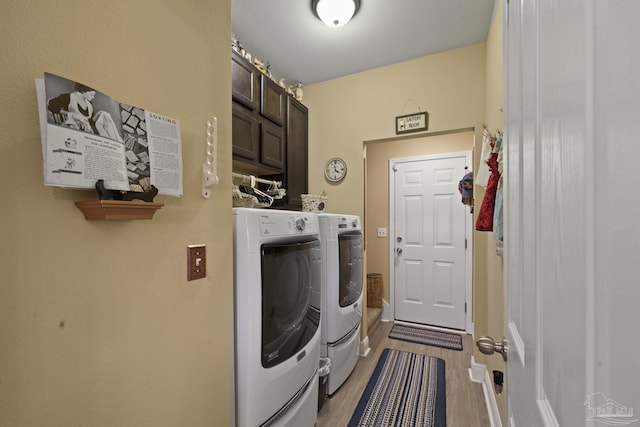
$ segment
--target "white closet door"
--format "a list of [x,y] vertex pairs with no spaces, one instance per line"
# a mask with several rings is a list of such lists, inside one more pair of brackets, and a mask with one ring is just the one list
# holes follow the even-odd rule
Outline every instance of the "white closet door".
[[510,426],[551,426],[604,425],[614,422],[635,423],[640,418],[632,414],[640,408],[637,326],[640,322],[640,268],[640,200],[634,193],[640,146],[640,85],[637,74],[640,67],[640,1],[548,0],[541,2],[505,1],[505,153],[506,157],[505,200],[506,313],[509,348],[507,383]]

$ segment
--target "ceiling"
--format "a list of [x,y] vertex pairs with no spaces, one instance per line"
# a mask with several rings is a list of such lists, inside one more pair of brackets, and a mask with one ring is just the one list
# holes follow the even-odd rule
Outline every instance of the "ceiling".
[[285,77],[287,84],[298,82],[308,85],[367,70],[486,41],[495,0],[361,0],[361,6],[355,17],[343,27],[331,28],[322,23],[311,11],[311,0],[232,0],[232,24],[233,32],[246,50],[271,65],[271,72],[276,79]]

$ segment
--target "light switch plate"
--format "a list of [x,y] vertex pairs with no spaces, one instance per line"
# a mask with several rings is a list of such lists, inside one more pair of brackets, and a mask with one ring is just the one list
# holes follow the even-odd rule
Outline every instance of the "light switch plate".
[[188,245],[187,250],[187,280],[189,281],[204,278],[206,277],[206,245]]

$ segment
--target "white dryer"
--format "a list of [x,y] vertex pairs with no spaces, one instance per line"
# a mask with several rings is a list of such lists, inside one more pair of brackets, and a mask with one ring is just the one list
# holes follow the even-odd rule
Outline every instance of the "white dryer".
[[317,419],[318,389],[318,372],[320,349],[321,293],[321,249],[317,214],[290,211],[242,208],[234,208],[234,260],[236,419],[238,427],[274,426],[281,427],[313,427]]
[[363,254],[361,222],[359,216],[336,214],[319,214],[320,232],[323,259],[322,300],[321,356],[331,358],[331,366],[327,384],[327,394],[332,395],[346,380],[357,364],[362,316],[362,297]]

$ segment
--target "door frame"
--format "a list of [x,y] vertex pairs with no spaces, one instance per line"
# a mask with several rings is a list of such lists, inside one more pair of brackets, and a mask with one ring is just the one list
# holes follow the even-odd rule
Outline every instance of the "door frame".
[[[426,160],[435,160],[456,157],[464,157],[470,171],[472,168],[472,151],[461,151],[459,152],[443,153],[431,155],[410,157],[394,158],[389,159],[389,166],[388,170],[389,176],[389,199],[388,203],[389,209],[389,248],[388,252],[389,256],[389,315],[390,319],[395,320],[395,240],[391,237],[395,236],[395,177],[394,168],[396,164],[403,163]],[[473,214],[465,215],[465,233],[466,237],[465,266],[465,272],[466,276],[465,285],[465,332],[468,334],[473,334],[472,312],[473,308],[472,300],[473,290],[472,292],[473,250]]]

